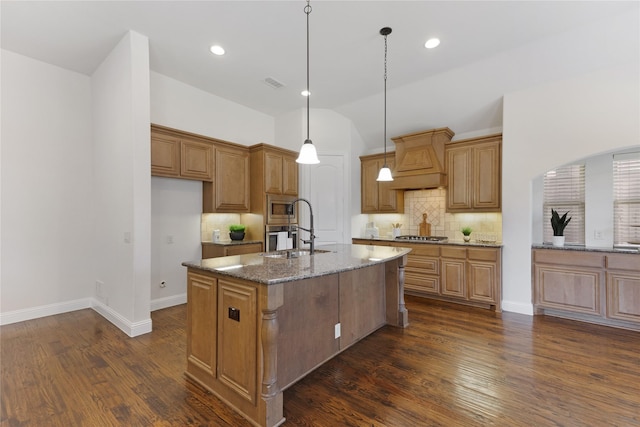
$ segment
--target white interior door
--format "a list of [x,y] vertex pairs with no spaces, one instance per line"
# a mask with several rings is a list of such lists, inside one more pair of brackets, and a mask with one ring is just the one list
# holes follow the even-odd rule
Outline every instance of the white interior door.
[[[344,243],[346,214],[345,210],[346,192],[349,186],[345,178],[345,160],[343,155],[319,155],[320,163],[316,165],[310,165],[304,166],[305,184],[305,192],[314,209],[314,224],[316,239],[316,246],[335,243]],[[302,206],[300,224],[306,228],[309,223],[308,212]],[[302,230],[302,238],[307,238],[306,233]]]

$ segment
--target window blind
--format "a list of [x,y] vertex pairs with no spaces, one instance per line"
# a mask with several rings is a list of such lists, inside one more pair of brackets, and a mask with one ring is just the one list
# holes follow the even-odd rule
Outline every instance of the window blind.
[[613,162],[613,185],[614,207],[614,245],[640,245],[640,152],[614,155]]
[[582,164],[566,166],[549,171],[544,175],[543,228],[545,242],[552,242],[553,230],[551,226],[551,209],[557,210],[561,217],[566,211],[571,220],[564,231],[565,243],[570,244],[584,244],[585,204],[585,166]]

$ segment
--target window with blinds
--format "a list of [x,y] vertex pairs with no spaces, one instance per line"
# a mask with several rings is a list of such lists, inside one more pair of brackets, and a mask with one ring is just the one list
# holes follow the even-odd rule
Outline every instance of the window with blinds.
[[585,166],[581,164],[562,167],[547,172],[544,176],[543,226],[544,242],[552,242],[553,230],[551,226],[551,209],[557,210],[561,217],[566,211],[571,220],[564,231],[565,244],[585,244],[584,232],[585,216]]
[[636,245],[640,245],[640,152],[636,153],[631,153],[614,155],[613,162],[613,187],[614,209],[614,245],[619,246]]

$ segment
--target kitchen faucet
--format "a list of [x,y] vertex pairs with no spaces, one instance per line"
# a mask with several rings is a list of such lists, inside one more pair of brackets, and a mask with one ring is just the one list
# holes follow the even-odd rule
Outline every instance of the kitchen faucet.
[[313,216],[313,212],[311,204],[307,199],[302,198],[298,198],[291,202],[291,204],[287,207],[287,211],[289,227],[290,229],[290,215],[293,214],[294,206],[297,202],[302,201],[308,204],[310,212],[310,226],[308,229],[300,226],[296,226],[297,228],[308,232],[310,235],[308,240],[301,239],[303,243],[310,245],[310,254],[313,255],[315,250],[314,247],[315,247],[314,243],[316,236],[314,235]]

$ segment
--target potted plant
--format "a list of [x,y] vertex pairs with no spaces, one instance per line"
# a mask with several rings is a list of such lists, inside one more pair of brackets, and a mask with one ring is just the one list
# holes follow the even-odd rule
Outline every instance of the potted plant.
[[229,227],[229,231],[230,231],[229,235],[231,240],[233,240],[240,241],[244,239],[245,235],[245,229],[246,229],[245,225],[241,224],[231,224]]
[[462,235],[463,233],[463,238],[465,242],[469,242],[470,240],[470,235],[472,232],[472,228],[467,226],[461,229]]
[[553,246],[557,246],[559,247],[564,246],[565,237],[564,234],[564,230],[570,221],[571,217],[567,218],[569,211],[560,216],[556,210],[551,209],[551,224],[553,231]]

